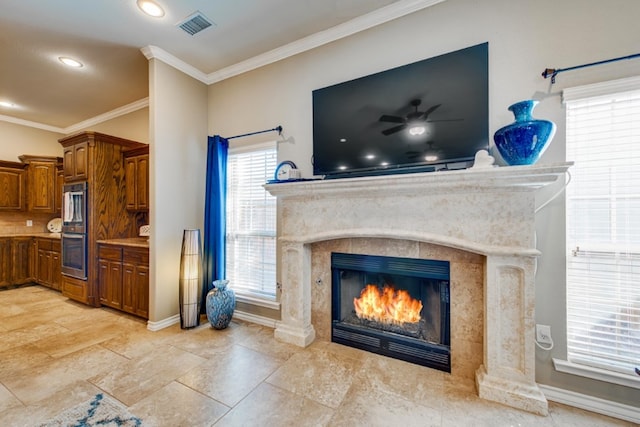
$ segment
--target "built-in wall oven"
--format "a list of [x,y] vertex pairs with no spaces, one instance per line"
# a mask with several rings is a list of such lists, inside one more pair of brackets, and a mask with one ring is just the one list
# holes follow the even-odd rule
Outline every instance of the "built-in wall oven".
[[87,220],[88,216],[87,207],[87,182],[82,183],[65,184],[63,188],[62,223],[61,248],[62,252],[62,274],[80,279],[87,279]]

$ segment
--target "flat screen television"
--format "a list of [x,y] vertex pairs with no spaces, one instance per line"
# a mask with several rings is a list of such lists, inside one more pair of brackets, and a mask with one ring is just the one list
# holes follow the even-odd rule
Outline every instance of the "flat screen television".
[[313,173],[328,178],[459,169],[471,166],[477,150],[488,149],[488,43],[481,44],[313,91]]

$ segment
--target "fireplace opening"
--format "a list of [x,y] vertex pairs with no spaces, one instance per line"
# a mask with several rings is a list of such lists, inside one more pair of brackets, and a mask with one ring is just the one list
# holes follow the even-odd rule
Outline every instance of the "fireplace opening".
[[448,372],[451,372],[450,341],[450,267],[448,261],[337,253],[331,254],[332,281],[332,341],[342,344]]

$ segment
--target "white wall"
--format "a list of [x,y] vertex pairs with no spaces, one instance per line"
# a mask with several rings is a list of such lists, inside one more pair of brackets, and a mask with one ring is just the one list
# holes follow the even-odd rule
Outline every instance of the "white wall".
[[[279,158],[293,160],[302,170],[303,176],[311,176],[312,132],[311,90],[489,41],[490,79],[489,86],[490,134],[514,120],[507,107],[515,101],[532,98],[541,100],[533,116],[553,120],[558,126],[556,137],[539,162],[545,164],[565,161],[565,112],[561,102],[562,88],[640,74],[640,60],[632,60],[560,74],[555,85],[540,76],[545,68],[563,68],[637,53],[640,48],[639,2],[635,0],[612,0],[605,2],[593,0],[517,0],[448,0],[443,3],[347,38],[245,74],[209,86],[209,133],[229,136],[273,127],[279,124],[284,127],[283,141],[279,146]],[[537,215],[538,248],[544,253],[538,262],[536,322],[550,325],[557,345],[550,354],[537,350],[536,378],[539,382],[637,406],[640,401],[640,391],[557,373],[553,368],[550,357],[566,357],[565,328],[564,200],[561,196]],[[539,205],[560,186],[540,192]],[[274,137],[268,135],[244,139],[245,143]]]
[[178,294],[179,262],[183,229],[188,228],[202,228],[204,208],[207,138],[207,90],[204,84],[157,60],[150,60],[150,222],[151,226],[150,249],[150,304],[149,321],[158,322],[179,314]]

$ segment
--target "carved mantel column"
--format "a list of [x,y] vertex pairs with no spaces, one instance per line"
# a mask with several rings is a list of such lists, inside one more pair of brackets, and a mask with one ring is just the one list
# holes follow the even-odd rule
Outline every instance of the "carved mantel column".
[[282,341],[302,347],[308,346],[315,338],[315,331],[311,322],[311,289],[310,285],[311,259],[311,252],[309,246],[301,243],[284,243],[281,248],[282,266],[283,270],[281,276],[282,291],[281,295],[281,320],[277,325],[275,332],[275,337]]

